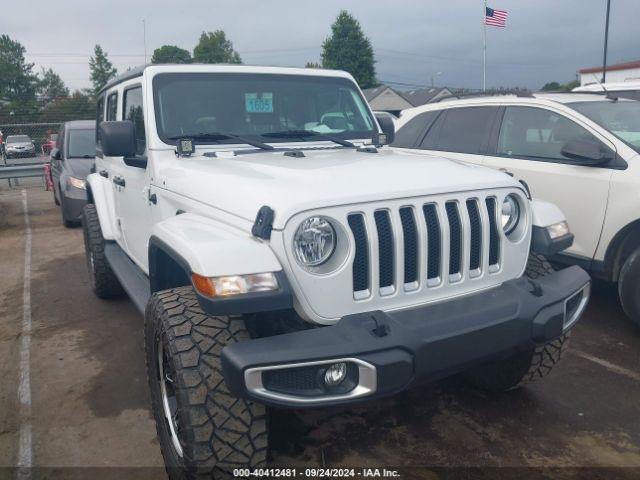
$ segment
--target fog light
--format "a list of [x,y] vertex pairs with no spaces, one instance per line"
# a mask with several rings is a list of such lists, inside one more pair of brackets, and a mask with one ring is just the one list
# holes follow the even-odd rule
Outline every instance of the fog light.
[[333,364],[325,371],[324,378],[325,385],[329,387],[334,387],[338,385],[346,378],[347,372],[347,363],[343,362]]

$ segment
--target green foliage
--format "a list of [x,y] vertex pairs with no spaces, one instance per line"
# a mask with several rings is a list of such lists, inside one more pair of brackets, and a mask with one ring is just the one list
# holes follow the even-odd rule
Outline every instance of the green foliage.
[[322,68],[322,65],[318,62],[308,62],[305,64],[305,68],[314,68],[318,69]]
[[544,91],[557,91],[560,89],[560,85],[558,82],[554,81],[553,82],[549,82],[544,85],[541,90]]
[[364,34],[358,21],[346,11],[342,10],[331,27],[331,35],[323,43],[322,62],[323,68],[345,70],[351,74],[362,88],[369,88],[376,85],[375,60],[372,46],[370,41]]
[[580,82],[576,80],[563,84],[561,84],[555,81],[547,83],[541,88],[541,91],[568,92],[569,92],[580,85]]
[[69,96],[69,90],[64,83],[60,76],[50,68],[46,70],[43,66],[41,76],[38,82],[38,92],[41,96],[41,100],[46,104],[57,99],[65,98]]
[[109,60],[106,53],[100,45],[95,45],[94,54],[89,60],[90,74],[90,78],[93,85],[93,94],[96,95],[103,88],[106,83],[117,75],[117,71]]
[[173,45],[163,45],[162,47],[155,49],[150,63],[157,64],[187,64],[192,62],[191,54],[186,50]]
[[96,105],[92,92],[89,94],[76,90],[72,95],[47,105],[40,114],[38,121],[43,122],[61,122],[82,119],[95,119]]
[[194,48],[193,61],[199,63],[221,63],[238,64],[242,63],[240,56],[233,48],[232,42],[226,38],[225,32],[221,30],[217,30],[214,32],[202,32],[198,45]]
[[25,48],[18,42],[13,40],[8,36],[4,34],[0,36],[0,100],[4,103],[3,110],[10,111],[20,110],[21,111],[29,111],[35,108],[35,98],[37,86],[37,77],[32,72],[33,64],[26,63],[24,58]]

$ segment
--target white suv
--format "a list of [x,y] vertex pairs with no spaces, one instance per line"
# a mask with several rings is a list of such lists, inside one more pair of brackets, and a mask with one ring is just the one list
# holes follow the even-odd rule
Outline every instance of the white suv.
[[533,196],[552,202],[563,210],[575,236],[574,244],[552,259],[561,263],[580,265],[596,277],[617,283],[622,306],[629,317],[640,325],[640,102],[601,94],[569,93],[565,94],[538,93],[525,97],[508,96],[480,97],[448,101],[403,111],[396,125],[399,130],[394,144],[401,147],[504,170],[527,183]]
[[559,359],[570,331],[588,302],[590,279],[579,266],[555,272],[539,254],[554,252],[572,242],[564,217],[555,205],[530,199],[524,186],[504,173],[440,158],[395,151],[382,144],[394,133],[391,120],[381,119],[382,132],[353,77],[338,71],[235,66],[175,65],[134,69],[106,86],[98,97],[96,173],[88,175],[88,204],[82,212],[88,270],[95,294],[103,299],[125,291],[145,316],[145,344],[151,400],[162,451],[172,479],[207,474],[247,477],[266,462],[268,437],[265,405],[307,407],[344,404],[391,395],[415,383],[463,371],[476,386],[502,391],[546,375]]

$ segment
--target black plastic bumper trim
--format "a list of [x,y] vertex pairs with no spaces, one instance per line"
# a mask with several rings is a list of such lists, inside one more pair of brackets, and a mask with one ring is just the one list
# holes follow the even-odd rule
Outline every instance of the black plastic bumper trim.
[[[335,399],[322,405],[340,404],[389,395],[401,391],[414,382],[429,381],[462,371],[473,365],[545,343],[563,334],[564,300],[590,283],[589,275],[576,265],[536,280],[535,286],[527,277],[507,282],[498,287],[446,302],[395,312],[370,312],[347,316],[332,326],[247,341],[224,347],[222,354],[222,364],[225,381],[232,394],[276,406],[300,406],[283,401],[277,401],[254,395],[245,388],[244,373],[249,368],[352,357],[360,359],[375,366],[378,375],[376,392],[359,400]],[[380,335],[382,323],[384,334]]]

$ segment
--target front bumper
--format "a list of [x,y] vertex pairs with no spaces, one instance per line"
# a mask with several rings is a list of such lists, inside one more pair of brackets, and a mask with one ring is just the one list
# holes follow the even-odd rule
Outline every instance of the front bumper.
[[[576,322],[584,310],[589,297],[590,279],[584,270],[575,266],[532,281],[526,278],[515,279],[490,290],[440,303],[407,310],[387,312],[371,312],[344,317],[335,325],[238,343],[227,346],[222,350],[222,366],[226,383],[232,394],[275,406],[293,406],[297,407],[342,404],[394,394],[417,382],[430,381],[463,371],[474,365],[546,343],[560,336]],[[355,379],[349,390],[318,391],[313,385],[328,365],[342,361],[349,365]]]

